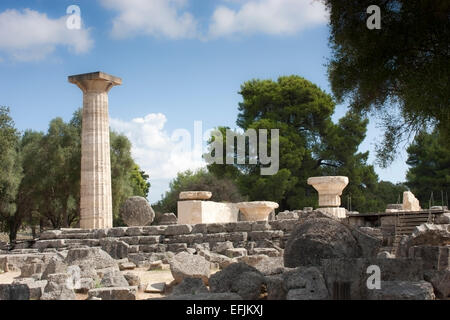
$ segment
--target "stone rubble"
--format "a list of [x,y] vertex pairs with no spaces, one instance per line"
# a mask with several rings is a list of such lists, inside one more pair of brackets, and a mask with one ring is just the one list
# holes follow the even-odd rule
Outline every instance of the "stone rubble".
[[[339,219],[317,210],[286,213],[279,220],[254,222],[246,221],[236,223],[131,227],[93,230],[69,229],[44,232],[44,239],[36,241],[33,248],[16,249],[0,256],[0,268],[22,272],[13,284],[0,286],[0,299],[40,299],[44,300],[75,299],[75,293],[87,294],[89,300],[136,300],[138,290],[165,295],[166,300],[250,299],[289,300],[353,299],[448,299],[450,292],[450,249],[449,224],[423,224],[416,228],[412,235],[404,237],[400,244],[401,249],[395,257],[388,248],[382,246],[384,236],[380,230],[372,227],[349,225],[345,219]],[[169,265],[175,281],[167,287],[166,282],[153,283],[141,288],[141,278],[127,271],[137,267],[144,267],[148,270],[161,270]],[[372,265],[380,266],[382,289],[373,291],[367,288],[367,268]]]

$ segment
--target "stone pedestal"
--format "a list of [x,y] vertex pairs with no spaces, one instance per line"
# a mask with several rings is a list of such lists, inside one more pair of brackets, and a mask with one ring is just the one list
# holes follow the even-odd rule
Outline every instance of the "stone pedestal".
[[237,203],[237,206],[243,215],[246,221],[267,221],[270,214],[273,210],[279,207],[278,203],[266,201],[255,201],[253,202],[243,202]]
[[180,200],[208,200],[212,197],[212,193],[208,191],[183,191],[185,192],[180,192],[179,197]]
[[342,195],[342,192],[349,182],[348,177],[342,176],[324,176],[320,177],[312,177],[308,179],[307,183],[312,186],[318,191],[319,197],[319,209],[340,218],[345,218],[347,212],[345,208],[340,208],[341,202],[340,196]]
[[83,92],[82,130],[81,173],[80,208],[80,228],[85,229],[89,229],[112,228],[113,224],[111,186],[110,145],[109,134],[108,97],[109,90],[114,86],[122,83],[122,79],[100,72],[89,73],[71,76],[68,77],[69,82],[77,85]]

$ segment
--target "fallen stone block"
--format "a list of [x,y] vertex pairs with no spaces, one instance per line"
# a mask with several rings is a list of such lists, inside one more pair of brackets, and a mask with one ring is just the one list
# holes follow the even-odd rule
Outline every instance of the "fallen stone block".
[[174,257],[170,262],[170,269],[174,278],[176,283],[180,283],[185,278],[200,278],[206,284],[208,284],[208,279],[210,275],[210,265],[206,259],[199,255],[193,255],[186,252],[181,252],[174,256]]
[[255,300],[259,298],[261,294],[263,284],[265,283],[265,278],[258,270],[244,263],[235,263],[212,275],[209,281],[210,293],[234,293],[239,295],[243,300]]
[[141,283],[140,277],[138,275],[131,273],[126,273],[125,272],[124,277],[127,281],[129,286],[134,286],[139,287]]
[[229,258],[233,258],[245,256],[247,255],[247,250],[244,248],[231,248],[233,249],[228,249],[225,251],[225,255],[229,257]]
[[21,278],[23,279],[18,279],[14,280],[13,284],[22,284],[27,286],[29,290],[30,300],[39,300],[41,297],[44,291],[45,286],[46,286],[48,281],[46,280],[36,280],[33,278]]
[[286,272],[282,274],[283,280],[283,289],[287,292],[286,299],[289,300],[323,300],[328,299],[329,295],[325,281],[320,271],[315,267],[299,267],[294,270]]
[[30,291],[27,285],[23,284],[0,284],[0,300],[30,300]]
[[166,287],[166,283],[164,282],[162,282],[158,283],[149,283],[144,291],[146,293],[157,293],[161,294],[165,292]]

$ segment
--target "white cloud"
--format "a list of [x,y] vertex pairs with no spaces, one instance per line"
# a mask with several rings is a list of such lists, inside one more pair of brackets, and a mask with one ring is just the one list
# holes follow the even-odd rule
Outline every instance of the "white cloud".
[[187,0],[129,0],[125,1],[121,0],[100,0],[104,7],[118,11],[119,15],[114,20],[112,34],[118,38],[122,38],[136,34],[141,34],[155,36],[163,36],[174,39],[195,37],[197,33],[197,23],[192,14],[183,10],[187,4]]
[[274,35],[294,34],[300,32],[309,27],[327,23],[328,17],[325,7],[320,1],[314,0],[248,0],[243,2],[239,9],[234,10],[222,5],[216,8],[213,14],[211,23],[209,29],[209,37],[215,37],[226,36],[234,34],[253,34],[260,33]]
[[[132,144],[132,156],[142,169],[146,171],[150,176],[151,181],[155,180],[170,179],[176,177],[177,173],[189,169],[193,170],[206,166],[201,157],[201,151],[196,153],[191,147],[193,140],[190,136],[184,140],[175,138],[177,131],[170,135],[163,129],[167,121],[165,114],[159,113],[151,113],[142,118],[137,118],[130,121],[125,121],[118,119],[110,118],[110,125],[112,129],[127,136],[130,140]],[[187,134],[188,130],[182,130]]]
[[92,47],[93,41],[90,37],[89,30],[82,28],[78,30],[69,30],[66,25],[67,15],[56,19],[51,19],[44,13],[28,9],[21,11],[13,9],[9,9],[0,13],[0,51],[5,53],[14,60],[28,61],[33,60],[41,60],[54,51],[57,46],[66,46],[71,51],[78,54],[87,52]]

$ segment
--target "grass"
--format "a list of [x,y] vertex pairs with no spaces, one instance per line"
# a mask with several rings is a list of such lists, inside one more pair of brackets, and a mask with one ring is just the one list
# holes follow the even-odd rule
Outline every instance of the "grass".
[[100,280],[96,280],[95,285],[94,283],[94,287],[95,289],[102,288],[102,286],[100,282]]

